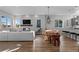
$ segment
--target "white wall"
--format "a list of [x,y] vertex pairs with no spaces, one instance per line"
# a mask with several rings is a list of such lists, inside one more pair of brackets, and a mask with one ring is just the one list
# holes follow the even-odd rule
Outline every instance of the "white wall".
[[[37,19],[41,19],[41,28],[42,28],[42,30],[45,30],[46,25],[48,29],[52,29],[52,28],[55,28],[55,20],[62,20],[63,21],[63,27],[62,28],[68,28],[68,27],[71,27],[71,20],[70,19],[71,18],[71,15],[52,15],[50,17],[51,18],[51,21],[50,24],[48,24],[46,23],[46,18],[45,18],[45,15],[40,15],[41,16],[35,17],[33,14],[32,16],[26,17],[26,19],[31,19],[31,21],[33,26],[29,26],[31,28],[31,30],[37,31],[39,29],[37,28]],[[11,16],[11,17],[14,17],[11,14],[8,13],[0,10],[0,16]],[[19,18],[21,18],[21,16]],[[67,21],[69,22],[67,23]],[[14,19],[12,18],[12,19]],[[18,16],[17,17],[18,17]],[[68,25],[67,25],[68,24]]]
[[[56,28],[55,26],[55,20],[62,20],[63,21],[63,27],[62,27],[62,30],[63,28],[68,28],[71,27],[71,20],[70,19],[71,18],[71,15],[52,15],[50,16],[51,21],[49,25],[46,21],[46,18],[45,15],[40,15],[41,16],[35,17],[34,15],[31,15],[31,16],[27,17],[24,18],[24,19],[31,19],[31,24],[32,24],[32,26],[23,26],[23,27],[21,27],[22,29],[23,27],[27,27],[30,28],[31,30],[37,31],[39,29],[37,28],[37,21],[39,19],[41,20],[41,28],[42,28],[42,30],[45,30],[45,29],[47,27],[48,29],[53,29],[53,28]],[[22,16],[16,16],[16,18],[12,18],[12,19],[20,18],[23,19]],[[11,17],[14,17],[10,15]],[[57,29],[60,29],[60,28],[57,28]],[[67,22],[68,21],[68,23]],[[69,24],[67,25],[67,24]],[[14,28],[15,28],[15,27]]]
[[[67,28],[71,26],[71,20],[70,19],[71,18],[71,15],[52,15],[50,17],[51,18],[51,21],[50,24],[46,23],[46,18],[45,18],[45,15],[40,15],[41,16],[35,17],[35,16],[29,16],[29,17],[24,18],[24,19],[31,19],[31,23],[33,26],[25,26],[31,28],[31,30],[37,31],[39,29],[37,28],[37,19],[41,19],[41,28],[42,28],[42,30],[45,30],[46,25],[48,29],[52,29],[55,28],[55,20],[62,20],[63,21],[63,27],[62,28]],[[68,20],[68,23],[67,23]],[[21,18],[21,17],[20,17]],[[23,18],[22,18],[23,19]],[[68,25],[67,25],[68,24]]]
[[43,31],[45,28],[45,17],[43,16],[33,17],[35,16],[30,16],[26,19],[31,19],[31,24],[33,25],[28,27],[32,28],[30,29],[36,31],[40,28],[37,28],[37,20],[40,19],[41,21],[41,27]]
[[[51,18],[51,22],[52,23],[48,24],[48,28],[53,29],[51,28],[55,28],[55,20],[62,20],[63,22],[63,26],[62,24],[63,27],[61,28],[67,28],[71,26],[71,20],[70,19],[71,15],[52,15]],[[68,22],[68,27],[67,24],[67,20]]]
[[[40,19],[41,21],[41,26],[42,30],[45,30],[45,16],[41,16],[35,17],[33,14],[32,16],[24,17],[20,16],[16,16],[15,20],[17,18],[21,18],[21,20],[26,19],[30,19],[31,21],[31,25],[33,26],[24,26],[20,27],[22,28],[26,27],[31,29],[32,30],[36,31],[40,28],[37,28],[37,20]],[[14,26],[14,28],[15,28],[15,27]]]

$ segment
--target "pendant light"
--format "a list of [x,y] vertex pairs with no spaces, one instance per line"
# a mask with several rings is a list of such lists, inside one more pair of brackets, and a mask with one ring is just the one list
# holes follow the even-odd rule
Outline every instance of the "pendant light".
[[50,7],[48,5],[48,12],[47,19],[47,23],[50,23],[51,22],[49,12]]

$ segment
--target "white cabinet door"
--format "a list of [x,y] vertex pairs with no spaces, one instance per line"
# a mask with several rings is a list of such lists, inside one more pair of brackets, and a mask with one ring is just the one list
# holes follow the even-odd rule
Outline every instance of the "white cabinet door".
[[9,33],[5,32],[1,32],[3,33],[0,33],[0,41],[8,41],[8,35],[7,34]]
[[35,33],[31,32],[0,32],[0,41],[33,41],[34,38],[35,40]]
[[34,37],[33,38],[33,33],[21,33],[15,32],[17,33],[8,33],[8,41],[33,41]]

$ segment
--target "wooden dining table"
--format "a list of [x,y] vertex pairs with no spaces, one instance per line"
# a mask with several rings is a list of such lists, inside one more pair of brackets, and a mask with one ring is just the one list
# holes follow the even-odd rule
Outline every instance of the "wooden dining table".
[[60,34],[58,30],[45,30],[45,33],[48,39],[46,40],[50,41],[51,44],[53,40],[54,41],[54,45],[56,45],[56,41],[55,43],[56,39],[58,42],[58,46],[60,42],[59,37],[60,39]]

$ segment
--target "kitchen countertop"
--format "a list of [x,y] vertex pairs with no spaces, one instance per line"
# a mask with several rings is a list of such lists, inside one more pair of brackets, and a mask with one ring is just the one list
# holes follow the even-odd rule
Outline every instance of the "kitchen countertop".
[[6,32],[11,33],[24,33],[33,32],[35,31],[0,31],[0,33],[8,33]]
[[70,28],[64,28],[66,29],[62,29],[62,31],[67,31],[79,34],[79,30],[78,29]]

